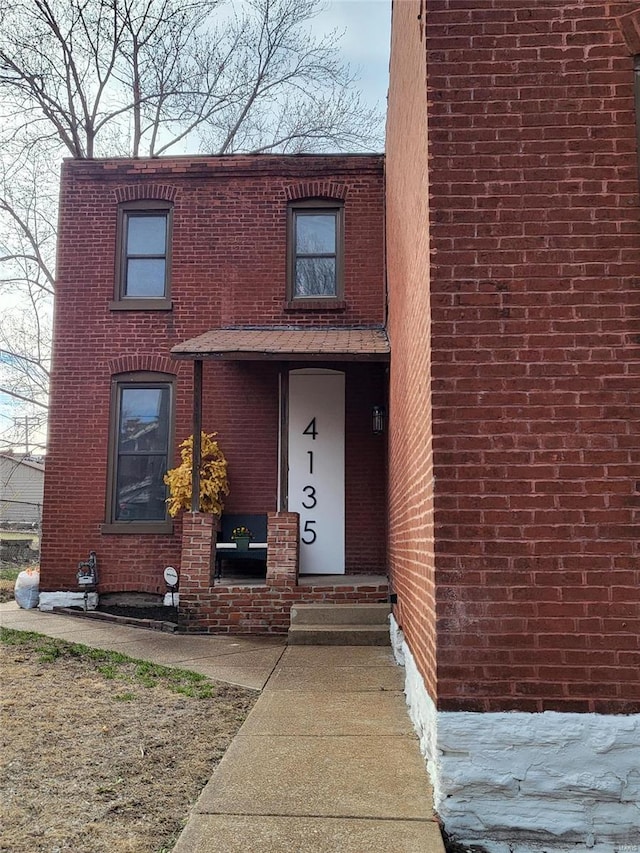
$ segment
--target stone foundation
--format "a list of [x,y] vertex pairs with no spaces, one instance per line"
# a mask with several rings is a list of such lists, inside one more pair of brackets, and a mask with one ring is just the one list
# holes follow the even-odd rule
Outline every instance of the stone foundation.
[[[56,592],[41,592],[39,598],[39,602],[38,606],[41,611],[50,611],[57,607],[78,608],[84,609],[85,603],[85,597],[83,592],[77,592],[60,591]],[[89,591],[87,599],[87,610],[95,610],[98,605],[98,593]]]
[[536,714],[519,712],[499,713],[438,712],[426,690],[411,653],[392,618],[392,643],[397,659],[406,667],[405,691],[410,712],[434,787],[434,804],[447,832],[465,845],[480,844],[490,853],[629,853],[640,849],[640,715],[604,715],[548,712]]

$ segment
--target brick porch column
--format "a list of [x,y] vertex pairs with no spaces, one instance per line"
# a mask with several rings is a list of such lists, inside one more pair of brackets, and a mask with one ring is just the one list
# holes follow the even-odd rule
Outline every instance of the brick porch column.
[[299,514],[292,512],[269,512],[268,517],[267,540],[268,545],[266,582],[268,587],[296,586],[298,579],[299,557]]
[[186,512],[183,516],[183,529],[179,588],[180,600],[184,596],[196,595],[209,589],[211,585],[212,569],[212,562],[215,555],[214,546],[214,532],[218,529],[219,519],[210,514]]

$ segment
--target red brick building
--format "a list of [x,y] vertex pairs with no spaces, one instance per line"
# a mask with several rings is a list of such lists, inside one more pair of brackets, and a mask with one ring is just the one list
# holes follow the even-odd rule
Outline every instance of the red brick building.
[[[628,850],[639,844],[640,738],[638,510],[640,503],[637,398],[640,243],[636,90],[640,51],[640,3],[591,0],[395,0],[385,174],[381,157],[240,157],[65,163],[62,183],[59,276],[51,440],[45,498],[42,578],[45,592],[74,589],[77,561],[97,552],[101,591],[164,591],[163,567],[176,564],[185,625],[207,630],[284,631],[292,601],[377,600],[386,596],[386,574],[395,597],[391,638],[406,667],[407,698],[434,784],[436,807],[450,833],[495,853]],[[267,572],[263,584],[242,589],[211,585],[211,523],[204,515],[167,523],[157,476],[192,429],[200,369],[203,429],[216,432],[230,463],[229,512],[269,513]],[[301,555],[308,540],[343,529],[347,536],[328,535],[323,587]],[[342,493],[309,479],[319,458]],[[386,436],[372,431],[372,414],[388,409]],[[338,516],[313,516],[321,498]],[[302,479],[282,473],[297,467]]]
[[633,54],[640,55],[640,3],[548,0],[399,0],[394,1],[386,162],[387,263],[391,349],[389,463],[390,578],[399,603],[395,609],[396,643],[405,653],[408,697],[435,785],[437,807],[448,829],[467,842],[482,842],[490,851],[623,850],[639,843],[640,698],[638,377],[640,236]]
[[[383,157],[377,156],[257,156],[170,158],[159,160],[65,161],[62,177],[51,428],[41,575],[45,604],[56,591],[77,591],[76,564],[96,552],[100,592],[165,592],[163,569],[170,564],[181,568],[180,593],[185,626],[202,630],[285,631],[292,600],[386,600],[385,437],[372,432],[372,409],[385,406],[389,350],[384,325]],[[211,529],[206,519],[187,519],[191,526],[183,544],[183,520],[167,518],[163,475],[177,457],[177,445],[193,432],[193,362],[202,366],[202,429],[215,433],[229,463],[230,490],[225,512],[270,515],[267,578],[256,588],[211,591]],[[320,589],[307,577],[298,582],[298,516],[289,516],[293,507],[300,515],[302,549],[317,555],[310,566],[302,553],[300,574],[328,576]],[[294,551],[289,573],[281,571],[282,548]],[[293,417],[305,417],[310,414],[295,435],[288,429]]]

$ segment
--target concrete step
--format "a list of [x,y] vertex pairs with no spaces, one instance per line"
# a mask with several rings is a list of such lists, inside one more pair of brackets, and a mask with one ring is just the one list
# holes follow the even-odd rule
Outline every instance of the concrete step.
[[335,645],[386,646],[390,645],[389,626],[375,625],[350,624],[334,625],[318,625],[292,624],[288,633],[288,644],[293,645]]
[[291,609],[291,624],[288,635],[288,642],[293,645],[299,644],[314,645],[390,645],[388,618],[390,607],[389,603],[375,604],[346,604],[320,603],[318,604],[294,604]]
[[375,626],[384,627],[388,632],[388,618],[390,611],[389,603],[373,604],[330,604],[294,604],[291,609],[291,625],[327,626],[356,625]]

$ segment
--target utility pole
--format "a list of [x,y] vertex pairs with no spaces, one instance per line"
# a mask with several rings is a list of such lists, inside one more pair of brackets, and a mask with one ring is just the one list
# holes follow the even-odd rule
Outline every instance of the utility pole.
[[28,455],[29,449],[29,442],[28,438],[29,422],[28,416],[14,418],[14,423],[17,431],[19,429],[18,435],[24,430],[25,455]]
[[30,431],[30,420],[33,420],[27,415],[14,419],[16,427],[22,428],[22,423],[24,420],[24,436],[25,456],[30,456],[30,445],[29,441]]

